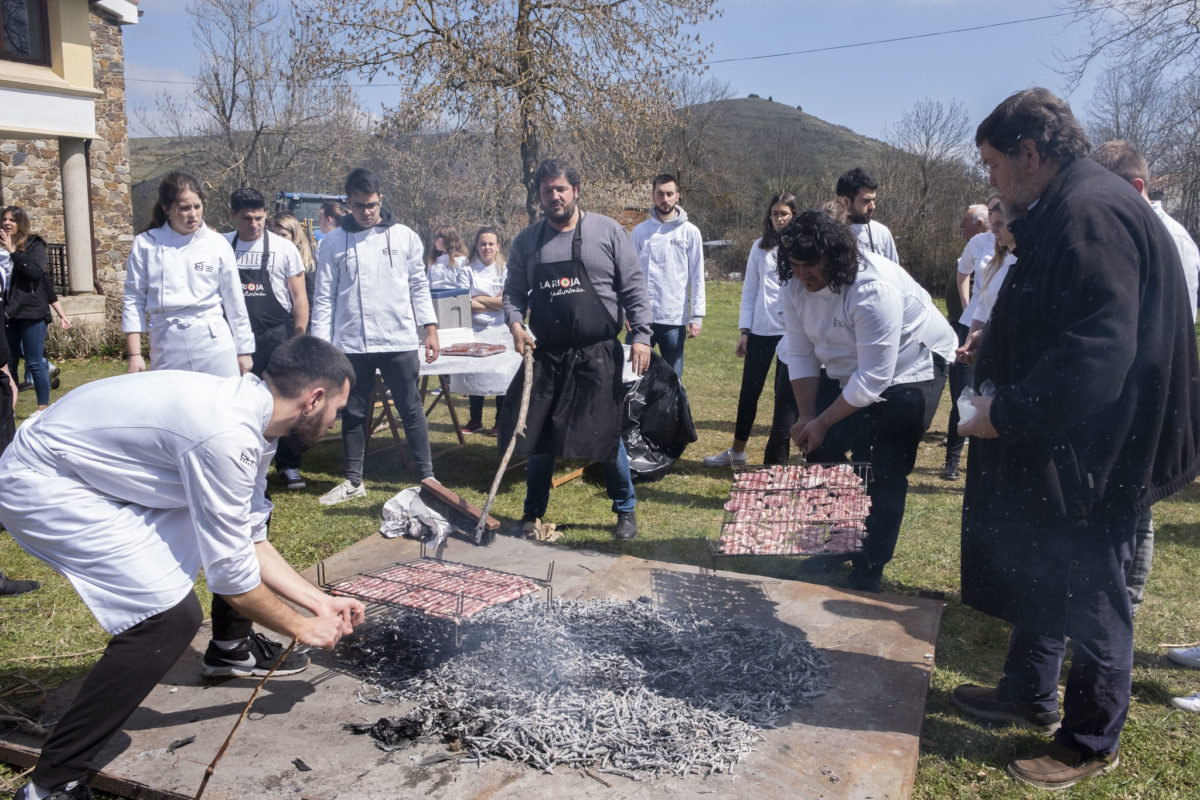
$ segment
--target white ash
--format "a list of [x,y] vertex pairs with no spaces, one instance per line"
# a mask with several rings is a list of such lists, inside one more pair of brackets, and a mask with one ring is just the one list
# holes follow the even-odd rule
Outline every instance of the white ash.
[[349,725],[356,733],[370,732],[382,749],[396,749],[423,737],[440,738],[469,762],[505,757],[550,772],[558,765],[589,768],[630,778],[728,772],[751,751],[761,729],[775,726],[783,715],[823,694],[829,673],[825,661],[797,629],[782,624],[768,627],[737,619],[703,619],[655,608],[649,601],[557,601],[551,611],[543,603],[528,599],[483,611],[465,624],[462,649],[454,649],[449,625],[407,611],[378,622],[347,647],[348,657],[368,683],[360,700],[413,704],[414,710],[405,717],[383,718],[373,725]]

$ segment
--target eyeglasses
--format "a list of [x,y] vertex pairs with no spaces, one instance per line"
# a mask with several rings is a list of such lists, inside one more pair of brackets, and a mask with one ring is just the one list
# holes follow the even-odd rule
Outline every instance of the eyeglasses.
[[381,202],[367,203],[361,203],[353,202],[349,204],[353,211],[364,212],[372,212],[380,208]]
[[770,216],[774,219],[787,219],[792,217],[793,213],[789,210],[790,211],[776,212],[771,212]]

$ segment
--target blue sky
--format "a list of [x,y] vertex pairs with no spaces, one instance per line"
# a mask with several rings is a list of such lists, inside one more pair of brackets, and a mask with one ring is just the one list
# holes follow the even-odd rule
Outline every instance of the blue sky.
[[[961,0],[722,0],[723,17],[699,31],[713,46],[709,75],[729,84],[734,97],[754,93],[802,109],[827,121],[878,138],[921,98],[963,102],[974,125],[1000,101],[1015,90],[1041,84],[1067,98],[1082,119],[1094,89],[1095,67],[1076,92],[1067,96],[1057,54],[1078,51],[1085,31],[1065,16],[986,29],[814,53],[747,60],[729,60],[914,36],[1044,16],[1060,10],[1045,0],[1011,0],[1005,3]],[[179,0],[141,0],[142,20],[125,31],[128,101],[133,135],[146,133],[132,113],[138,106],[151,106],[156,91],[185,92],[197,60],[184,3]],[[377,109],[392,89],[358,90],[369,109]]]

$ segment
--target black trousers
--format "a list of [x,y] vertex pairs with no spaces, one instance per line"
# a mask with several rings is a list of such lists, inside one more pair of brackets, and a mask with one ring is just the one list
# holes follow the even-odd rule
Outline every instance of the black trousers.
[[[855,568],[877,577],[893,556],[905,509],[909,475],[914,467],[919,444],[932,419],[945,384],[945,364],[936,358],[938,373],[932,380],[893,385],[883,392],[881,400],[852,414],[831,427],[822,445],[807,456],[811,462],[844,462],[847,451],[851,452],[855,460],[868,460],[872,475],[867,491],[872,503],[866,523],[867,535],[862,552],[855,556]],[[829,406],[841,392],[838,382],[825,377],[818,386],[817,413]]]
[[1014,625],[1000,687],[1001,695],[1011,701],[1035,704],[1042,711],[1058,710],[1057,686],[1069,639],[1072,645],[1072,656],[1064,693],[1062,726],[1055,736],[1059,742],[1087,755],[1106,754],[1117,749],[1130,704],[1133,657],[1133,617],[1125,580],[1133,559],[1137,515],[1131,510],[1127,514],[1088,521],[1089,551],[1071,562],[1072,578],[1065,625],[1054,629],[1048,626]]
[[74,702],[54,728],[44,745],[31,777],[40,786],[53,789],[73,780],[84,780],[95,756],[122,726],[189,646],[203,619],[201,607],[194,593],[190,593],[173,608],[146,619],[111,639],[102,656],[85,679]]
[[[946,440],[946,461],[957,463],[960,459],[966,437],[961,436],[958,432],[959,414],[957,404],[960,395],[964,388],[974,383],[974,366],[956,362],[949,366],[948,378],[951,404],[949,425]],[[960,347],[964,343],[969,331],[967,327],[956,322],[951,324],[957,334]]]
[[772,362],[776,364],[774,387],[775,400],[772,423],[764,453],[764,464],[783,464],[787,462],[790,450],[790,429],[798,417],[795,400],[786,365],[775,357],[776,347],[782,337],[748,334],[747,345],[737,409],[734,438],[740,441],[748,441],[757,414],[758,402]]

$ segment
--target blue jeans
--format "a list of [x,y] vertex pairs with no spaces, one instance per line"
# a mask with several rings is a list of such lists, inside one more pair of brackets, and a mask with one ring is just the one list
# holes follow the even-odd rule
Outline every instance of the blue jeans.
[[18,359],[23,356],[34,385],[38,406],[48,405],[50,396],[50,382],[48,365],[44,356],[44,349],[47,332],[47,324],[44,319],[38,320],[17,319],[8,321],[6,329],[10,352],[10,372],[15,380],[19,373],[17,369]]
[[1147,509],[1137,516],[1135,531],[1135,548],[1133,558],[1126,581],[1127,591],[1135,615],[1143,599],[1144,591],[1151,569],[1154,546],[1154,530],[1151,509]]
[[[548,504],[555,461],[555,456],[551,454],[531,454],[527,466],[527,490],[523,511],[525,518],[544,517]],[[612,511],[616,513],[634,511],[636,499],[627,456],[623,441],[621,439],[616,458],[612,461],[603,463],[602,468],[607,492],[612,501]]]
[[[682,376],[684,353],[684,346],[687,336],[687,329],[686,325],[681,326],[652,323],[651,347],[657,346],[662,357],[682,381]],[[626,335],[626,344],[632,344],[632,333]]]

